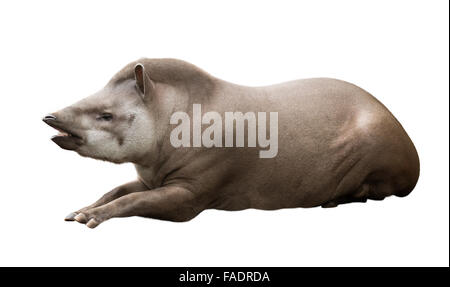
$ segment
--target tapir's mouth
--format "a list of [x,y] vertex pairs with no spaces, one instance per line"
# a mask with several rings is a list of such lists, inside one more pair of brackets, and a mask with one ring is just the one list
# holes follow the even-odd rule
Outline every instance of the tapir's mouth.
[[83,144],[83,140],[80,136],[73,132],[65,129],[59,128],[55,128],[60,132],[56,135],[55,135],[50,139],[54,142],[60,147],[67,150],[75,150],[80,146]]
[[83,144],[83,138],[76,132],[73,129],[65,127],[65,125],[54,117],[47,116],[42,120],[46,123],[58,131],[59,133],[50,139],[62,148],[68,150],[75,150]]
[[69,132],[68,130],[64,130],[60,128],[54,128],[59,132],[58,134],[53,136],[52,139],[59,137],[66,137],[78,139],[83,139],[75,133],[73,132]]

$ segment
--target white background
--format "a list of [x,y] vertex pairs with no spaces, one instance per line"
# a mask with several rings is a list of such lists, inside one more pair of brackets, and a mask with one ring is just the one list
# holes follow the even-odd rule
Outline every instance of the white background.
[[[448,1],[379,1],[222,1],[2,1],[0,5],[0,116],[1,139],[0,226],[0,266],[183,266],[404,266],[449,265],[449,114]],[[55,132],[40,120],[44,115],[70,104],[100,89],[122,66],[140,57],[170,57],[184,59],[225,80],[246,85],[265,85],[294,79],[320,76],[338,78],[355,83],[370,92],[385,104],[401,122],[417,147],[421,162],[421,175],[416,189],[407,198],[389,198],[384,201],[345,205],[334,209],[317,208],[268,211],[249,210],[240,212],[206,211],[189,223],[174,223],[140,218],[112,219],[92,231],[81,224],[63,222],[65,215],[92,202],[114,187],[135,178],[134,168],[130,164],[118,165],[82,158],[74,153],[59,149],[50,139]]]

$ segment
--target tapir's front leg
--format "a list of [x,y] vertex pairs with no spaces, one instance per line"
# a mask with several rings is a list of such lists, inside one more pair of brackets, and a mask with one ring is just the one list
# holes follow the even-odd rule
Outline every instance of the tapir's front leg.
[[134,181],[130,182],[117,187],[105,194],[98,200],[94,203],[81,209],[77,211],[73,212],[66,216],[65,221],[74,221],[76,216],[80,213],[93,208],[98,207],[105,204],[110,202],[118,198],[131,193],[145,191],[149,189],[139,180]]
[[187,221],[193,218],[204,209],[198,201],[194,193],[182,187],[176,186],[166,186],[159,188],[137,193],[133,193],[123,196],[104,205],[86,210],[78,214],[74,219],[81,223],[85,223],[88,227],[93,228],[108,219],[115,217],[119,217],[140,216],[166,220],[175,221]]

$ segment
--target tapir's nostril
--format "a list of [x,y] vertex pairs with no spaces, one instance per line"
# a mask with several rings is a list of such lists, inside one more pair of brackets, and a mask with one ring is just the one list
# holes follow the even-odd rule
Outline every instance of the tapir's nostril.
[[43,119],[44,122],[48,121],[52,121],[56,120],[56,116],[52,115],[53,114],[50,114],[46,115]]

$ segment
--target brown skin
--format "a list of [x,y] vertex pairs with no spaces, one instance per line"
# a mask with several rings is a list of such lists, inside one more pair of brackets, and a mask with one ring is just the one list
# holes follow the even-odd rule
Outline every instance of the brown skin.
[[[413,190],[419,175],[419,160],[413,144],[400,124],[388,110],[370,94],[352,84],[332,79],[311,79],[294,81],[273,86],[253,88],[236,85],[217,79],[187,62],[170,59],[142,59],[128,65],[113,77],[103,90],[71,106],[44,118],[45,123],[73,135],[53,138],[54,142],[64,149],[73,150],[81,155],[117,163],[134,162],[138,175],[138,180],[121,186],[106,194],[93,204],[68,215],[65,220],[75,220],[92,228],[110,218],[117,217],[140,216],[175,221],[188,221],[206,209],[239,210],[250,208],[270,210],[283,208],[320,206],[331,207],[350,202],[363,202],[368,199],[381,200],[390,195],[405,196]],[[192,107],[194,103],[202,105],[202,113],[216,111],[223,115],[225,111],[278,112],[278,156],[268,159],[258,158],[260,148],[175,148],[170,144],[169,135],[174,126],[169,125],[170,116],[177,111],[185,111],[192,117]]]

